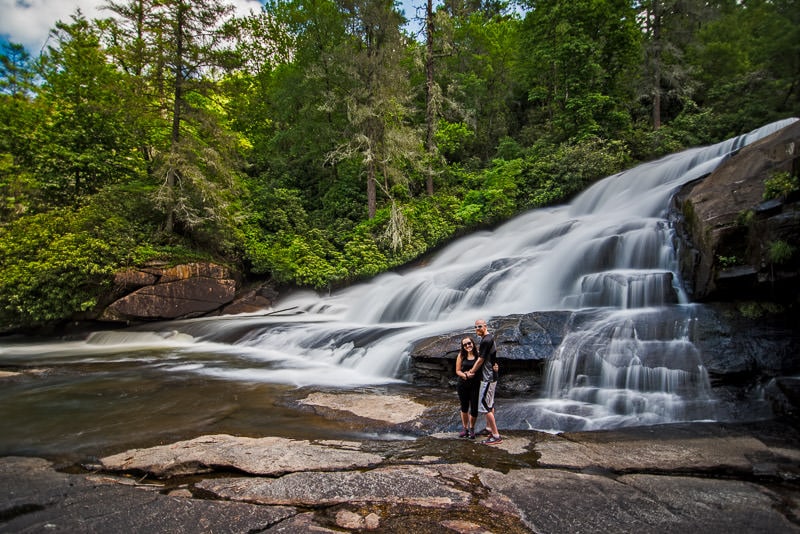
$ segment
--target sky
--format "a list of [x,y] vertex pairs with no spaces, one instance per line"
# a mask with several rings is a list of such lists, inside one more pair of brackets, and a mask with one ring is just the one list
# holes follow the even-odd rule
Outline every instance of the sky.
[[[68,21],[77,8],[81,9],[84,15],[90,19],[108,16],[99,7],[104,4],[104,0],[0,0],[0,36],[10,41],[24,45],[30,54],[37,56],[45,44],[49,32],[58,20]],[[227,0],[236,6],[238,15],[247,15],[251,10],[258,11],[263,2],[256,0]],[[424,0],[402,0],[401,5],[408,18],[412,18],[416,11],[413,6],[424,4]]]

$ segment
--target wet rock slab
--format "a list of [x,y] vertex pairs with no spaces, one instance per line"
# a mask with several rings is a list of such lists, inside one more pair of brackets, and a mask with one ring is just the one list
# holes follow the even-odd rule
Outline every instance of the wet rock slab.
[[159,478],[206,473],[216,470],[235,470],[256,475],[280,475],[292,472],[312,470],[340,470],[366,466],[379,463],[383,458],[375,454],[359,451],[360,443],[343,441],[312,443],[305,441],[274,437],[254,438],[233,436],[222,434],[205,436],[168,445],[144,449],[136,449],[103,458],[101,462],[103,468],[112,471],[127,471],[147,473]]
[[[503,517],[512,531],[549,532],[662,532],[702,527],[709,532],[800,532],[800,494],[795,483],[775,486],[776,481],[799,480],[800,451],[792,442],[771,442],[742,429],[730,429],[718,424],[695,424],[555,435],[530,432],[509,434],[501,445],[489,447],[461,440],[462,450],[472,463],[457,460],[443,447],[441,457],[425,456],[415,465],[392,465],[391,458],[370,458],[369,467],[302,471],[277,477],[241,476],[208,478],[194,484],[195,495],[226,501],[295,508],[352,507],[356,510],[406,507],[448,511],[445,519],[434,513],[438,527],[492,532],[492,522],[482,518]],[[496,470],[481,466],[481,459],[506,457],[510,466],[517,457],[536,457],[536,466]],[[355,511],[340,510],[337,521],[339,526],[366,529],[366,518]],[[373,517],[375,524],[391,524],[392,517]],[[336,446],[297,442],[295,447],[332,447]],[[439,436],[443,444],[458,441],[445,434]],[[305,517],[296,521],[316,521],[321,528],[326,521]],[[245,466],[244,459],[229,464]],[[188,452],[188,441],[179,448]]]
[[307,472],[290,474],[276,479],[260,478],[240,478],[208,479],[197,484],[197,488],[211,493],[218,498],[273,505],[312,506],[326,506],[345,503],[358,504],[368,503],[401,504],[434,508],[466,508],[471,502],[471,494],[453,486],[451,482],[434,468],[422,466],[393,466],[366,471],[332,472]]
[[301,404],[314,407],[324,413],[324,410],[344,411],[359,417],[392,424],[398,424],[418,421],[427,407],[411,399],[395,395],[385,395],[362,393],[326,393],[316,392],[309,395],[301,401]]
[[0,532],[73,532],[87,533],[133,532],[162,533],[187,532],[258,532],[267,530],[297,513],[295,509],[284,507],[259,507],[234,502],[193,499],[163,495],[149,486],[135,486],[117,483],[111,479],[61,473],[56,471],[48,461],[35,458],[6,457],[0,460]]
[[768,475],[787,480],[800,480],[800,450],[782,443],[767,444],[764,440],[741,429],[728,429],[717,424],[696,423],[689,425],[665,425],[635,428],[626,430],[571,433],[544,436],[535,447],[540,456],[538,466],[576,470],[601,469],[618,473],[634,472],[697,473],[707,472],[748,476],[755,474]]
[[699,528],[706,532],[800,532],[800,528],[778,510],[784,506],[783,496],[758,485],[741,481],[653,475],[628,475],[617,478],[556,470],[536,470],[528,469],[505,474],[496,473],[482,480],[488,487],[505,495],[518,506],[528,527],[536,533],[657,532],[686,532]]
[[101,459],[97,473],[65,474],[40,459],[4,458],[0,464],[0,490],[4,496],[0,510],[0,532],[74,531],[79,532],[139,531],[144,532],[328,532],[359,531],[555,533],[608,532],[680,532],[701,528],[705,533],[756,532],[800,532],[800,441],[796,427],[783,425],[729,426],[709,423],[555,435],[532,432],[509,432],[498,446],[486,446],[445,433],[409,441],[390,442],[310,441],[213,435],[147,449],[136,449]]

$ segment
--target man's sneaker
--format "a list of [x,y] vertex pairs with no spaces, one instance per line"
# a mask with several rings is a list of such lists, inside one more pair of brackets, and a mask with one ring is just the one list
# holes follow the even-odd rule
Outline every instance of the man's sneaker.
[[464,428],[459,434],[459,438],[465,438],[469,436],[469,432],[468,429]]
[[502,437],[498,435],[499,436],[491,436],[485,440],[481,441],[482,444],[491,445],[502,443]]
[[491,429],[485,428],[483,430],[476,434],[476,435],[481,436],[491,436],[492,434],[490,430]]

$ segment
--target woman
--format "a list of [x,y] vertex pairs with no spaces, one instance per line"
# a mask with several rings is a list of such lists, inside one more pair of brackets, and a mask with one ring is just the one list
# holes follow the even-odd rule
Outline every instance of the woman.
[[456,360],[456,374],[459,378],[458,389],[461,411],[461,417],[463,429],[458,436],[471,439],[475,438],[474,429],[475,423],[478,416],[478,400],[480,384],[480,380],[474,367],[478,358],[477,349],[472,339],[468,337],[461,340],[461,348]]

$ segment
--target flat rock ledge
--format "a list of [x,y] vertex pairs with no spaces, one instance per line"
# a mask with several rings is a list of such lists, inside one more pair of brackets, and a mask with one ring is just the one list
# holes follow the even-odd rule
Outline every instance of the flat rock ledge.
[[150,448],[135,449],[103,458],[93,469],[71,474],[59,471],[45,459],[12,457],[0,459],[0,532],[72,531],[77,532],[451,532],[570,533],[593,532],[678,532],[701,528],[705,533],[800,532],[800,442],[795,424],[772,423],[749,425],[699,423],[556,435],[527,431],[508,432],[501,445],[487,446],[446,433],[399,441],[316,441],[212,435]]
[[356,417],[396,425],[418,421],[428,407],[406,397],[391,395],[384,395],[364,393],[331,393],[315,392],[300,401],[301,404],[312,407],[319,413],[324,415],[330,411],[346,412]]
[[359,451],[360,444],[356,442],[330,442],[312,443],[276,437],[253,438],[224,435],[203,436],[187,441],[146,449],[136,449],[101,459],[102,468],[113,471],[141,472],[160,478],[209,473],[214,471],[234,470],[254,475],[277,476],[299,471],[343,470],[365,467],[380,463],[382,459],[379,455]]

